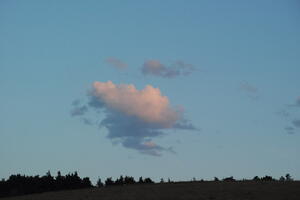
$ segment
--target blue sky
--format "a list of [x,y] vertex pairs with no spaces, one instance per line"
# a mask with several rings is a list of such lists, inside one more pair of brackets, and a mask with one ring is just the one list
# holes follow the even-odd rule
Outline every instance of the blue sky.
[[[116,177],[122,174],[136,176],[148,176],[156,180],[169,177],[176,180],[189,180],[193,178],[211,179],[215,176],[220,178],[231,176],[239,178],[269,175],[276,177],[289,173],[295,178],[300,179],[300,162],[297,158],[300,151],[300,77],[300,25],[300,5],[298,1],[113,1],[13,1],[5,0],[0,3],[0,177],[7,178],[10,174],[19,173],[31,175],[44,174],[50,169],[54,175],[58,169],[65,173],[76,171],[82,176],[89,176],[94,180],[98,177]],[[159,89],[161,94],[167,97],[172,107],[180,106],[185,110],[180,112],[197,130],[182,130],[166,129],[157,137],[150,137],[151,141],[164,148],[172,147],[173,151],[163,151],[160,156],[153,156],[125,146],[109,138],[110,132],[106,127],[99,128],[98,123],[106,117],[110,108],[99,113],[90,108],[86,115],[71,116],[74,100],[78,100],[81,105],[88,105],[89,99],[88,92],[92,90],[94,81],[105,82],[110,80],[115,84],[133,84],[137,90],[142,90],[147,84]],[[173,77],[166,77],[159,73],[141,73],[148,61],[157,61],[161,70],[183,69],[186,65],[193,66],[187,75],[180,74]],[[109,57],[128,66],[121,70],[107,61]],[[93,121],[93,126],[83,123],[84,116]],[[186,64],[175,65],[179,62]]]

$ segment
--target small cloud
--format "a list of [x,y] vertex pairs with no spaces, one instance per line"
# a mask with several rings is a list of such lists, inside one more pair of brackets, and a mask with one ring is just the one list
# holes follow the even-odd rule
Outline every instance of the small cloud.
[[296,100],[294,104],[287,105],[290,107],[300,107],[300,95]]
[[300,120],[296,119],[297,120],[293,120],[292,123],[295,127],[300,128]]
[[240,85],[240,89],[242,89],[242,90],[247,92],[250,93],[254,94],[258,93],[258,88],[254,86],[249,84],[248,82],[245,82]]
[[179,60],[173,63],[169,66],[166,66],[159,61],[157,60],[147,60],[149,61],[145,61],[141,70],[144,75],[150,75],[159,76],[165,78],[171,78],[182,75],[186,76],[192,73],[195,69],[193,65],[191,64],[189,64]]
[[107,57],[109,58],[105,59],[105,62],[110,65],[118,69],[123,69],[127,68],[127,64],[120,60],[114,57]]
[[71,116],[78,116],[83,115],[88,111],[88,107],[84,105],[85,106],[80,106],[76,105],[71,111]]
[[130,148],[134,147],[139,150],[140,153],[155,156],[161,156],[161,152],[163,151],[167,151],[169,150],[163,147],[158,145],[151,141],[142,142],[142,143],[139,141],[135,141],[135,139],[131,139],[133,140],[127,140],[124,144],[123,142],[124,147],[126,147]]
[[173,128],[177,129],[181,129],[190,130],[200,131],[200,129],[194,126],[192,123],[185,119],[182,119],[181,121],[175,124],[174,124]]
[[247,82],[244,82],[240,84],[240,90],[244,91],[250,99],[257,100],[259,98],[258,89],[258,88],[252,85]]
[[288,127],[285,127],[285,131],[286,130],[288,134],[294,134],[294,132],[295,128],[290,126],[286,126]]
[[285,130],[289,131],[293,131],[295,129],[293,127],[289,126],[284,128],[286,129]]
[[277,112],[276,113],[276,114],[282,117],[287,118],[291,116],[291,114],[285,110],[281,110]]

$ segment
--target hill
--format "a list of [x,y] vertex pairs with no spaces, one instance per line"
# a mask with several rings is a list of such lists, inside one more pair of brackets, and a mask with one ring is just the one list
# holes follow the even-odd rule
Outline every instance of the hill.
[[153,200],[155,199],[162,200],[209,200],[268,200],[266,199],[275,200],[300,200],[300,181],[284,182],[275,181],[267,182],[246,181],[224,182],[204,181],[206,182],[187,182],[141,185],[134,185],[114,186],[99,188],[94,188],[43,193],[5,198],[1,198],[1,200]]

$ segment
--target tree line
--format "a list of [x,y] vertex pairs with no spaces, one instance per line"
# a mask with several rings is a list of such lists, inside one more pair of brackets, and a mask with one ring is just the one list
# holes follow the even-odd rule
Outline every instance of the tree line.
[[[45,192],[63,190],[79,189],[84,188],[89,188],[94,187],[88,177],[80,178],[77,172],[67,174],[67,175],[63,176],[60,171],[57,172],[57,176],[53,177],[49,171],[43,176],[27,176],[18,174],[16,175],[12,175],[6,180],[4,179],[0,180],[0,197],[3,197],[21,195]],[[155,183],[150,178],[146,178],[140,177],[138,181],[135,181],[133,177],[129,176],[120,176],[118,179],[114,180],[110,177],[106,179],[103,184],[100,177],[97,182],[96,186],[99,187],[118,185],[141,184],[146,184]]]
[[[43,176],[27,176],[18,174],[16,175],[11,175],[7,180],[3,179],[0,182],[0,197],[20,195],[45,192],[52,191],[65,190],[85,188],[89,188],[94,187],[88,177],[80,178],[77,172],[66,174],[64,177],[59,170],[57,173],[57,176],[53,177],[49,171]],[[104,182],[99,178],[96,184],[96,187],[106,187],[118,185],[147,184],[153,184],[154,182],[150,178],[146,178],[140,177],[137,181],[131,176],[121,176],[114,180],[110,177],[105,180]],[[244,179],[241,181],[293,181],[293,180],[289,173],[284,176],[282,176],[278,179],[273,178],[272,176],[268,176],[260,177],[256,176],[250,180]],[[232,177],[227,177],[220,180],[216,177],[212,180],[216,182],[220,181],[227,182],[238,181]],[[177,183],[168,179],[167,183]],[[159,183],[166,183],[162,178]],[[197,181],[194,177],[191,182]],[[202,178],[200,182],[204,181]]]
[[[242,179],[242,181],[293,181],[293,180],[290,174],[286,174],[284,178],[284,176],[282,176],[278,179],[274,178],[271,176],[265,175],[267,176],[262,177],[256,176],[252,179]],[[238,181],[232,177],[234,176],[230,176],[230,177],[223,178],[222,181],[228,182],[233,181]],[[216,177],[214,177],[214,181],[221,181]]]
[[107,178],[103,184],[100,178],[99,178],[96,185],[98,187],[108,186],[119,185],[123,185],[140,184],[151,184],[155,182],[150,179],[152,178],[146,178],[140,177],[138,181],[135,181],[134,177],[131,176],[127,176],[123,177],[122,175],[114,181],[112,178],[112,177]]
[[11,175],[7,180],[3,179],[0,182],[0,197],[20,195],[45,192],[51,191],[64,190],[74,189],[87,188],[92,187],[92,183],[88,177],[82,178],[79,177],[77,172],[72,173],[62,176],[60,171],[58,171],[57,176],[53,177],[49,170],[45,175],[40,177],[39,175],[35,176],[27,176],[18,174],[16,175]]

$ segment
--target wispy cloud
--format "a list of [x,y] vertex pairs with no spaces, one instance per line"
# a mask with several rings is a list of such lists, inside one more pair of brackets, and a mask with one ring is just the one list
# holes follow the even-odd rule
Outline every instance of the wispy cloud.
[[80,100],[74,100],[72,103],[72,108],[70,112],[70,115],[73,117],[80,117],[81,120],[84,124],[89,125],[93,125],[94,123],[89,119],[83,116],[88,112],[88,106],[86,105],[81,105],[81,104]]
[[300,97],[299,97],[291,104],[287,104],[285,109],[282,110],[276,113],[282,117],[284,117],[287,121],[288,119],[289,125],[284,128],[288,134],[294,134],[300,127],[300,120],[298,115],[297,117],[297,109],[300,108]]
[[300,128],[300,120],[298,119],[296,119],[292,121],[292,123],[295,127]]
[[287,132],[289,134],[294,134],[295,132],[294,133],[295,128],[290,126],[288,126],[284,128]]
[[280,111],[274,113],[282,117],[287,118],[291,116],[291,115],[288,111],[284,110],[280,110]]
[[83,115],[88,111],[88,107],[84,105],[83,106],[79,106],[79,102],[78,104],[73,104],[74,107],[72,109],[70,114],[72,115],[70,116],[78,116]]
[[127,68],[127,64],[124,62],[114,57],[109,57],[105,59],[105,62],[111,66],[116,68],[119,69],[123,69]]
[[240,90],[246,93],[248,97],[254,100],[258,99],[259,97],[259,92],[258,88],[247,82],[243,82],[242,84],[241,82],[239,89],[240,87]]
[[150,85],[141,90],[136,89],[134,85],[122,84],[117,85],[110,81],[106,82],[94,82],[92,89],[89,93],[89,101],[87,105],[97,111],[105,114],[105,116],[100,123],[100,127],[105,127],[108,131],[107,137],[113,141],[121,143],[124,147],[134,149],[141,153],[156,156],[161,155],[163,151],[175,153],[171,147],[163,147],[153,142],[153,138],[164,135],[166,134],[165,130],[177,129],[196,130],[196,128],[188,121],[183,118],[183,110],[175,107],[171,107],[169,100],[166,96],[162,95],[160,90]]
[[240,86],[241,89],[247,92],[255,94],[258,93],[258,88],[252,85],[251,85],[247,82],[243,82]]
[[160,61],[156,60],[147,60],[149,61],[145,61],[143,65],[141,70],[144,75],[150,75],[159,76],[165,78],[171,78],[182,75],[186,75],[184,76],[191,74],[195,69],[195,67],[191,64],[186,63],[180,60],[177,61],[173,63],[169,66],[167,66],[161,63]]
[[82,122],[87,125],[94,125],[94,123],[91,119],[87,118],[82,118]]
[[300,96],[296,99],[295,103],[288,105],[290,107],[300,107]]

